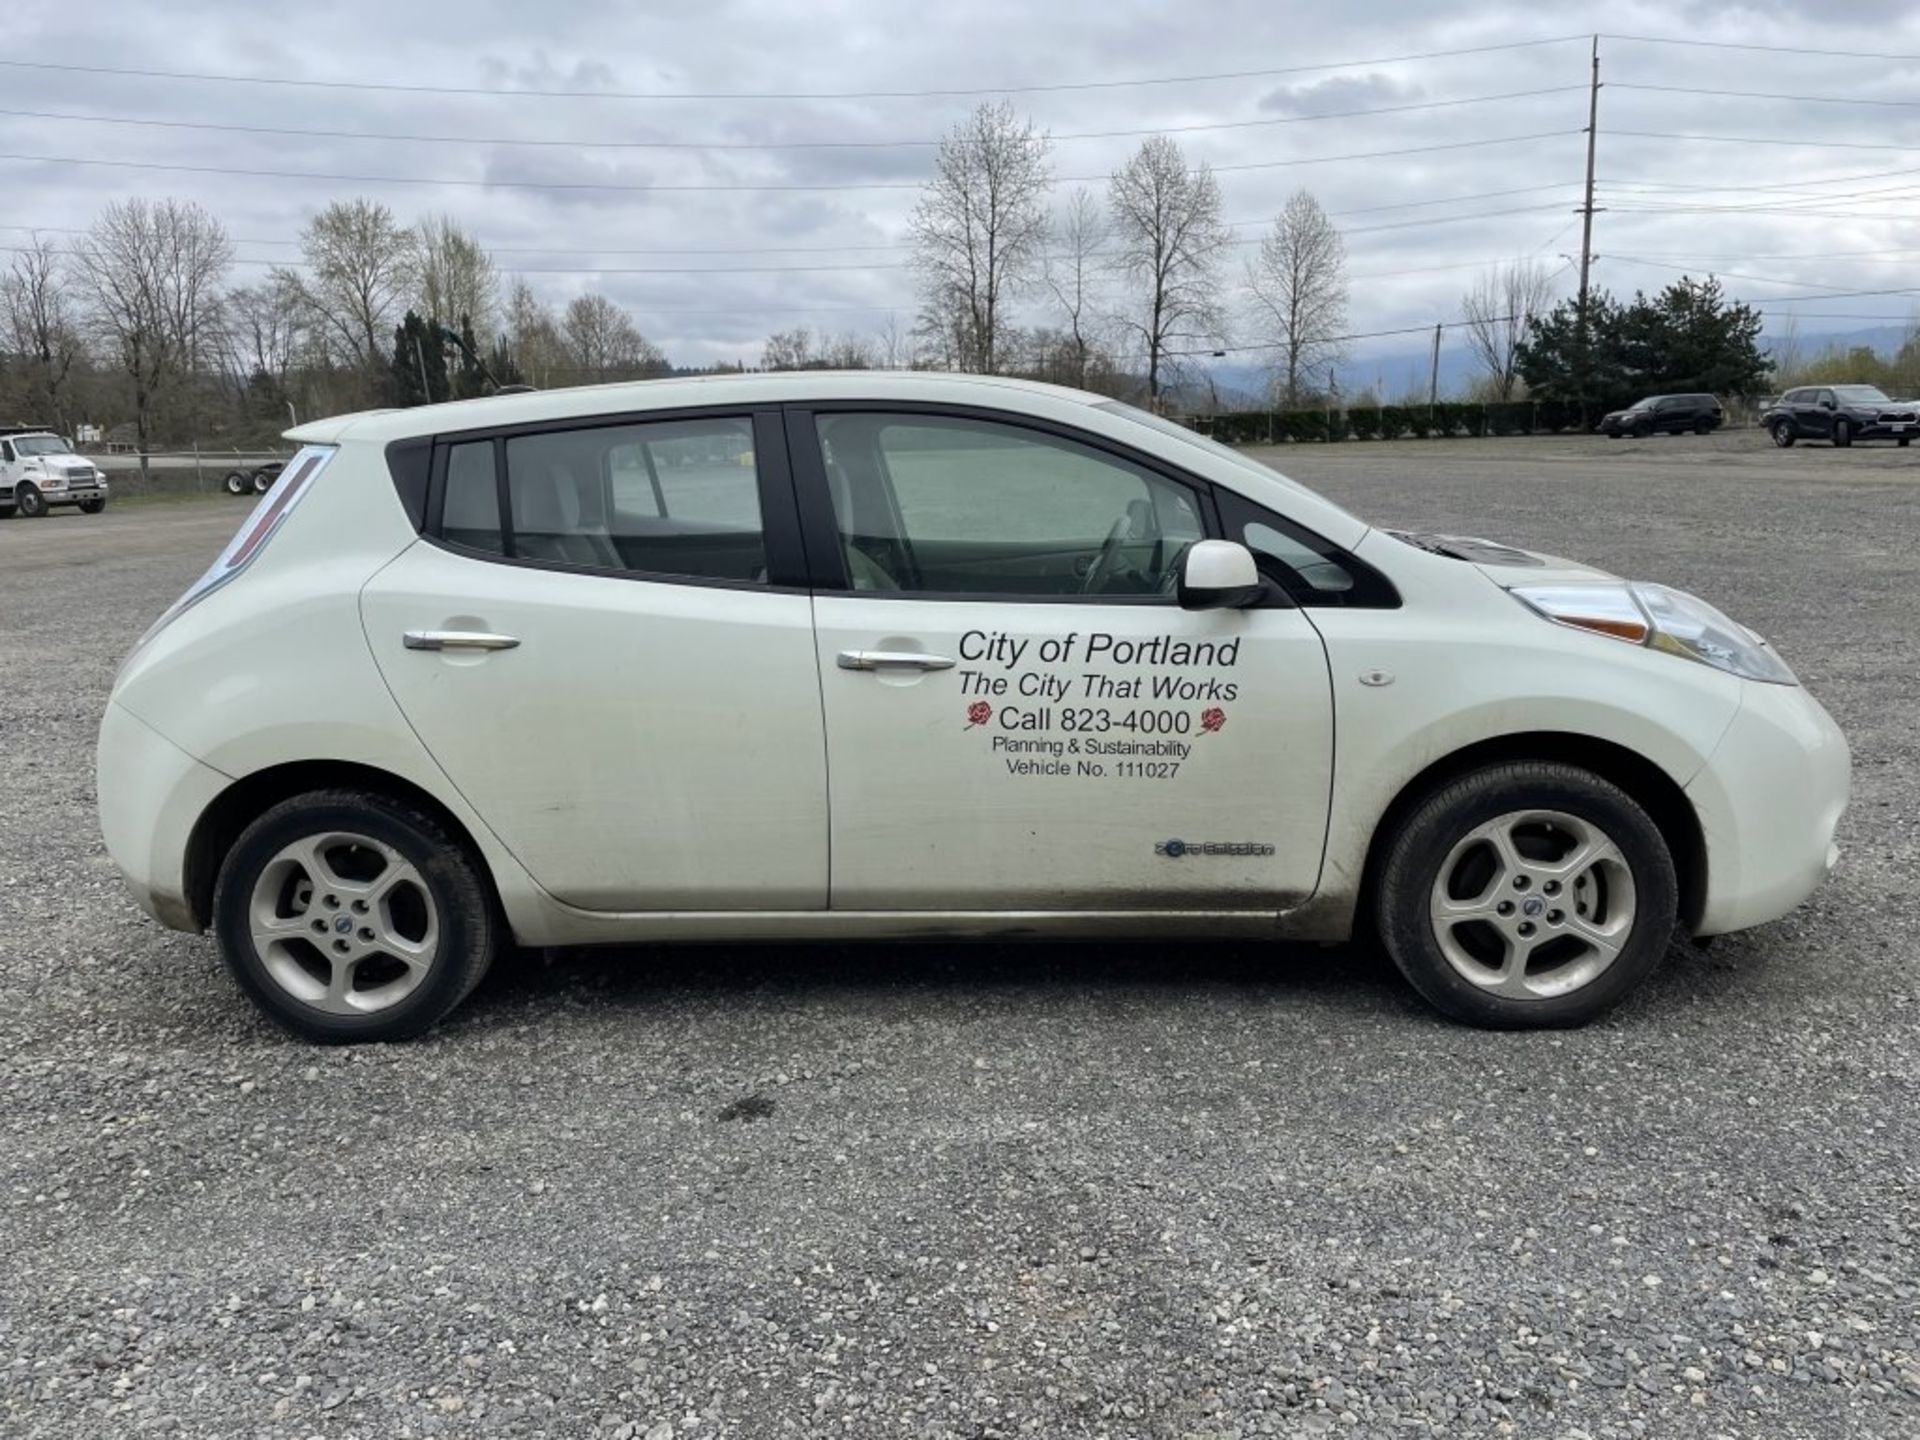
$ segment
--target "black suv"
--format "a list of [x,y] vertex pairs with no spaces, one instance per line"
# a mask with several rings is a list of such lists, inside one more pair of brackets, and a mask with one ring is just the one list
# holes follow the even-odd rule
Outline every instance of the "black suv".
[[1679,394],[1647,397],[1626,409],[1606,414],[1596,428],[1596,432],[1614,438],[1624,435],[1642,437],[1661,431],[1678,434],[1688,430],[1703,435],[1720,426],[1725,418],[1722,406],[1714,396],[1707,394]]
[[1762,414],[1761,422],[1778,446],[1786,448],[1800,439],[1828,439],[1836,447],[1846,447],[1856,440],[1891,439],[1904,448],[1920,429],[1920,404],[1893,401],[1875,386],[1860,384],[1800,387],[1787,391]]

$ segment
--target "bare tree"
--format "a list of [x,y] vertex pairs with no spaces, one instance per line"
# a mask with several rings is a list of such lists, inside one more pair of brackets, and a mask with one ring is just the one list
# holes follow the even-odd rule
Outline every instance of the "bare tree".
[[1034,277],[1046,242],[1045,197],[1049,183],[1047,140],[1004,101],[980,106],[941,141],[934,171],[909,221],[925,317],[936,317],[943,330],[959,325],[959,368],[994,374],[1008,328],[1008,306]]
[[1053,252],[1046,257],[1042,280],[1065,318],[1072,360],[1069,383],[1085,389],[1090,361],[1096,341],[1096,327],[1100,304],[1100,282],[1106,270],[1102,255],[1111,233],[1107,216],[1092,193],[1084,187],[1075,189],[1053,227],[1052,242]]
[[1218,260],[1229,239],[1220,217],[1221,197],[1217,180],[1205,164],[1190,170],[1178,145],[1164,136],[1153,136],[1112,176],[1109,204],[1119,245],[1117,264],[1138,290],[1133,311],[1118,318],[1125,329],[1139,338],[1146,354],[1150,403],[1158,404],[1170,341],[1211,339],[1223,334],[1225,323],[1219,300]]
[[66,396],[70,372],[81,351],[81,341],[69,310],[58,254],[50,241],[37,234],[31,235],[0,281],[0,320],[5,326],[0,346],[25,360],[30,389],[36,404],[45,403],[46,421],[64,432],[68,427]]
[[628,313],[604,295],[592,292],[576,297],[566,308],[561,327],[569,365],[584,378],[603,380],[642,378],[664,374],[668,368],[663,354],[646,339]]
[[1345,248],[1337,229],[1314,197],[1304,190],[1294,192],[1247,266],[1247,281],[1263,331],[1278,349],[1274,367],[1275,388],[1283,405],[1297,405],[1311,377],[1337,360],[1346,320],[1348,292],[1344,276]]
[[221,224],[194,203],[169,200],[150,202],[138,198],[109,205],[74,249],[76,268],[93,320],[131,382],[143,476],[146,472],[156,404],[206,357],[216,341],[219,324],[219,287],[231,262],[231,248]]
[[907,339],[901,333],[897,314],[890,310],[876,337],[879,368],[890,370],[901,368],[907,357]]
[[469,321],[483,346],[493,338],[499,300],[499,280],[491,257],[474,236],[460,228],[451,216],[441,215],[428,218],[419,225],[419,310],[426,317],[457,329],[463,320]]
[[806,369],[815,363],[813,351],[814,338],[808,327],[802,326],[789,331],[775,332],[769,336],[763,349],[762,368],[769,371],[794,371]]
[[223,332],[229,368],[242,384],[259,375],[283,386],[304,345],[305,317],[301,297],[280,273],[259,284],[230,291],[225,299]]
[[566,346],[552,310],[538,299],[524,280],[516,280],[510,292],[506,307],[506,329],[509,351],[514,364],[529,383],[541,388],[549,386],[556,372],[567,364]]
[[1483,272],[1462,298],[1461,307],[1469,350],[1487,374],[1491,390],[1500,402],[1513,399],[1518,378],[1518,354],[1536,318],[1548,308],[1552,295],[1552,274],[1542,262],[1522,258]]
[[388,207],[378,202],[360,199],[334,202],[308,223],[300,240],[307,273],[276,272],[291,277],[317,324],[352,362],[371,372],[385,364],[383,337],[390,336],[417,283],[420,252],[415,234],[398,223]]

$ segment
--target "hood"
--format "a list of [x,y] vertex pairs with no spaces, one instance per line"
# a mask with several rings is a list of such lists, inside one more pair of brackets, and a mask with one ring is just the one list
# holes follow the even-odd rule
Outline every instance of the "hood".
[[1389,531],[1396,539],[1431,553],[1472,564],[1502,589],[1523,585],[1585,583],[1597,581],[1620,582],[1619,576],[1581,562],[1522,549],[1484,538],[1416,532]]

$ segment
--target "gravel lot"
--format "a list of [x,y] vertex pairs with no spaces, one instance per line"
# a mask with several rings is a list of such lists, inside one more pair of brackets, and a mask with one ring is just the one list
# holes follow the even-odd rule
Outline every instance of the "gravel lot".
[[1738,433],[1704,439],[1433,442],[1285,448],[1276,463],[1381,521],[1482,533],[1694,588],[1773,637],[1851,735],[1858,768],[1841,872],[1806,909],[1767,930],[1676,953],[1643,996],[1600,1026],[1572,1034],[1476,1034],[1435,1020],[1366,955],[1237,947],[797,947],[570,953],[508,967],[436,1036],[406,1047],[321,1052],[256,1020],[204,940],[165,933],[132,909],[96,838],[90,775],[95,722],[119,655],[237,525],[241,507],[214,500],[0,524],[0,869],[0,1430],[9,1436],[940,1436],[1488,1435],[1696,1437],[1911,1436],[1920,1431],[1920,929],[1915,919],[1920,633],[1920,451],[1773,449]]

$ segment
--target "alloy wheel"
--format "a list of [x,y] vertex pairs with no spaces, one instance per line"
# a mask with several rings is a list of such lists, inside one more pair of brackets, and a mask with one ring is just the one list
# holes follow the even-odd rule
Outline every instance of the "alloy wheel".
[[1430,896],[1430,921],[1441,952],[1455,973],[1478,987],[1510,999],[1547,999],[1586,987],[1616,961],[1633,928],[1636,907],[1633,875],[1618,845],[1595,824],[1558,810],[1513,811],[1475,827],[1452,847],[1439,870]]
[[302,1003],[333,1015],[364,1015],[384,1010],[406,998],[425,980],[437,956],[441,929],[437,904],[420,870],[393,847],[366,835],[327,831],[285,845],[263,868],[252,889],[248,927],[263,968],[278,986]]

